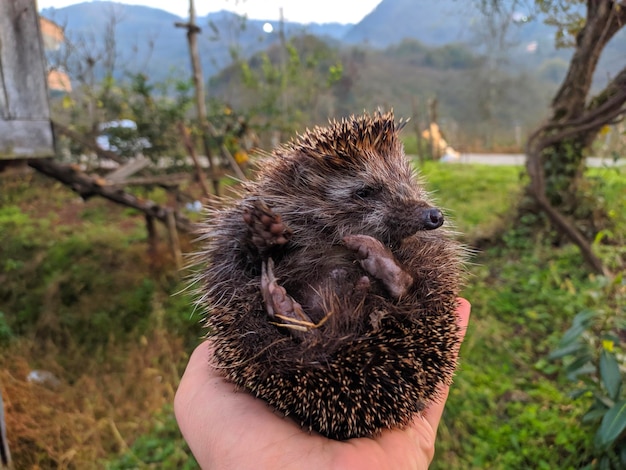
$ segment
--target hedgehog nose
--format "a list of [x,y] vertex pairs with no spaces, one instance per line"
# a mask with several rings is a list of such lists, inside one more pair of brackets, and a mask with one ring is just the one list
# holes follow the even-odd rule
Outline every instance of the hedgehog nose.
[[431,230],[435,229],[439,227],[443,224],[444,220],[443,215],[439,209],[433,208],[425,211],[422,213],[424,228],[426,230]]

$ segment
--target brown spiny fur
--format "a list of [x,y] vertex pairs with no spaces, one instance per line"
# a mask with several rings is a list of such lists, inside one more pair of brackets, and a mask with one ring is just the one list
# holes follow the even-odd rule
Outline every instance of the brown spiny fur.
[[[264,162],[256,180],[246,184],[241,198],[230,207],[212,212],[201,232],[206,246],[199,256],[205,264],[198,278],[201,306],[207,310],[207,325],[215,345],[217,365],[227,378],[307,428],[337,440],[374,435],[382,429],[405,424],[437,397],[438,386],[450,383],[456,366],[454,350],[459,345],[455,308],[461,278],[463,250],[444,228],[425,230],[415,222],[417,212],[432,205],[405,158],[392,113],[379,113],[330,122],[329,127],[312,129],[290,143],[279,148]],[[365,293],[354,287],[366,274],[354,253],[346,248],[343,237],[354,234],[368,235],[382,242],[414,280],[406,293],[394,299],[379,280],[369,275],[370,286]],[[315,323],[326,320],[321,326],[295,335],[269,319],[260,288],[261,264],[270,257],[275,261],[275,277]],[[261,248],[253,243],[243,214],[259,199],[280,216],[292,233],[287,244]]]

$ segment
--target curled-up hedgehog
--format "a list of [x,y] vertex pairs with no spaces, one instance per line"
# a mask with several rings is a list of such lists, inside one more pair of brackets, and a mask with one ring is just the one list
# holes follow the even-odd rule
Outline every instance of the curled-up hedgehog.
[[460,340],[455,311],[462,272],[463,249],[443,227],[443,212],[433,206],[407,161],[398,134],[402,124],[397,124],[391,112],[332,121],[328,127],[316,127],[275,150],[263,164],[256,180],[245,184],[241,198],[227,208],[212,211],[201,230],[204,247],[199,255],[203,265],[199,276],[200,304],[206,311],[206,321],[215,349],[216,365],[228,380],[269,403],[272,407],[297,421],[302,427],[338,440],[375,435],[385,428],[403,426],[438,397],[439,386],[450,383],[456,366],[455,352]]

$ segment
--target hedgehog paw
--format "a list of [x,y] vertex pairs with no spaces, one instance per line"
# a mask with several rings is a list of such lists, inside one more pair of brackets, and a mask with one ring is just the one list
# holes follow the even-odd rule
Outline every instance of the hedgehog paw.
[[289,228],[282,220],[281,216],[275,213],[261,200],[254,200],[251,207],[245,207],[243,213],[243,219],[248,226],[251,239],[253,244],[258,248],[264,248],[273,246],[286,244],[290,239],[292,232]]
[[385,286],[391,295],[396,298],[402,297],[408,290],[413,283],[413,279],[411,275],[402,269],[392,252],[387,248],[378,240],[370,236],[357,234],[359,235],[347,235],[343,240],[347,248],[353,251],[359,259],[362,266],[368,274],[380,280]]
[[273,324],[279,327],[288,329],[291,334],[297,337],[301,337],[303,333],[316,329],[323,325],[328,318],[328,315],[319,322],[315,324],[304,311],[299,303],[289,296],[284,288],[278,284],[273,272],[274,264],[272,258],[268,258],[268,262],[262,262],[261,289],[263,298],[268,316],[275,321]]

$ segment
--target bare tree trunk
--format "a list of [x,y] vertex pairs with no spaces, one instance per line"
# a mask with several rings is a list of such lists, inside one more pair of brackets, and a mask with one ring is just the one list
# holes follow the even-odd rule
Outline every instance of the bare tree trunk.
[[575,118],[583,113],[595,70],[602,51],[611,38],[623,27],[626,20],[625,6],[613,0],[587,0],[587,12],[585,25],[576,37],[576,46],[567,75],[553,101],[552,106],[555,120],[565,120]]

